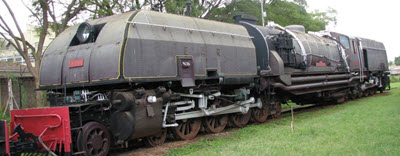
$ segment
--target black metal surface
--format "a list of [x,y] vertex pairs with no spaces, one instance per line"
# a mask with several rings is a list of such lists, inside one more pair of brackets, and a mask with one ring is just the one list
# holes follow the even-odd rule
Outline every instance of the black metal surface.
[[30,133],[25,133],[20,124],[18,124],[14,129],[12,132],[12,134],[13,134],[17,133],[18,135],[19,136],[17,141],[10,141],[10,154],[13,155],[18,155],[22,153],[23,152],[36,152],[34,151],[38,150],[37,143],[37,136],[34,135]]
[[296,64],[296,58],[294,51],[293,40],[291,36],[289,34],[285,33],[280,33],[275,40],[275,46],[278,53],[281,57],[285,65],[285,66],[290,67],[297,68],[299,65]]
[[385,48],[383,44],[383,43],[368,39],[362,38],[361,39],[361,43],[362,43],[364,59],[365,63],[365,67],[370,71],[376,72],[379,71],[388,71],[388,67],[387,56]]
[[261,30],[257,27],[251,24],[244,22],[239,22],[239,24],[243,25],[247,30],[252,37],[253,44],[254,44],[256,48],[256,52],[257,66],[259,69],[260,70],[268,70],[270,69],[269,62],[269,47],[264,35]]
[[116,137],[120,140],[125,140],[129,139],[132,134],[134,133],[135,127],[135,119],[133,115],[130,111],[126,111],[122,112],[116,111],[118,112],[114,112],[111,117],[111,124],[110,128],[112,133],[114,137]]
[[6,138],[6,134],[5,132],[9,130],[7,128],[6,130],[5,123],[6,125],[6,120],[0,120],[0,155],[6,155],[6,140],[7,142]]

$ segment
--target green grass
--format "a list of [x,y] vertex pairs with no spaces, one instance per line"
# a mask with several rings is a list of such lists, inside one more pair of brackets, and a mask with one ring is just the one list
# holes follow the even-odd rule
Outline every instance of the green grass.
[[291,108],[289,107],[294,106],[297,104],[291,101],[288,101],[287,104],[282,104],[282,109]]
[[295,132],[292,134],[290,126],[291,118],[288,117],[265,124],[255,125],[243,128],[232,136],[210,139],[201,139],[196,143],[180,148],[172,150],[165,155],[400,155],[400,83],[392,83],[392,89],[389,94],[352,101],[342,105],[337,105],[332,108],[323,109],[318,111],[303,113],[295,116]]
[[400,82],[396,83],[391,83],[390,85],[392,89],[400,89]]
[[391,75],[390,80],[392,83],[395,82],[400,82],[400,75]]

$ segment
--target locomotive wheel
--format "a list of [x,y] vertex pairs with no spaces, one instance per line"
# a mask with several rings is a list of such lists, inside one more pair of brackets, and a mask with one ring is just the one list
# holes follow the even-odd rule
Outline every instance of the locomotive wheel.
[[147,146],[152,147],[154,147],[160,145],[164,143],[167,137],[167,129],[162,129],[162,130],[159,134],[152,136],[146,137],[144,138],[144,142]]
[[363,97],[363,92],[359,91],[357,95],[357,98],[359,98]]
[[375,87],[373,90],[373,95],[375,95],[377,93],[377,89]]
[[89,122],[84,125],[81,132],[78,135],[78,150],[86,152],[86,155],[102,156],[106,156],[108,154],[110,147],[110,135],[106,127],[103,125],[99,123],[95,122]]
[[218,116],[214,116],[206,117],[204,120],[204,124],[207,132],[216,133],[222,132],[225,128],[228,122],[228,115],[220,115]]
[[369,95],[371,96],[375,94],[376,93],[375,89],[370,89]]
[[349,97],[351,100],[355,100],[357,97],[357,95],[353,93],[351,93],[350,92]]
[[173,128],[172,131],[174,133],[175,137],[184,140],[188,140],[193,139],[197,135],[200,130],[201,126],[201,120],[199,119],[187,119],[189,120],[178,122],[179,126]]
[[371,94],[369,94],[370,91],[368,90],[370,89],[366,90],[363,92],[365,97],[367,97]]
[[260,123],[262,123],[266,121],[268,117],[269,113],[269,109],[267,105],[265,104],[263,104],[262,108],[253,108],[252,111],[252,116],[254,120]]
[[250,108],[246,114],[237,113],[235,114],[231,114],[230,116],[230,120],[232,124],[236,127],[240,128],[246,126],[246,125],[249,121],[251,117],[251,110]]
[[271,115],[275,118],[280,118],[281,117],[281,113],[282,109],[281,104],[280,102],[275,102],[275,114]]

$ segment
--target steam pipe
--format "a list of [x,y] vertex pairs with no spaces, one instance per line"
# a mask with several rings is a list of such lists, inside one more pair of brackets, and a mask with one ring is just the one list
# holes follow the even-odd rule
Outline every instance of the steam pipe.
[[349,78],[353,76],[350,74],[341,74],[339,75],[331,75],[315,76],[298,77],[293,77],[292,76],[291,81],[295,83],[300,82],[306,82],[322,80],[340,79],[345,78]]
[[[355,79],[359,79],[360,77],[356,76],[351,78],[347,80],[334,81],[326,82],[313,83],[303,84],[298,85],[286,86],[281,83],[277,83],[271,84],[275,87],[280,88],[286,91],[290,91],[302,89],[309,88],[321,87],[335,85],[344,84],[352,82]],[[363,76],[361,77],[366,77],[367,76]]]

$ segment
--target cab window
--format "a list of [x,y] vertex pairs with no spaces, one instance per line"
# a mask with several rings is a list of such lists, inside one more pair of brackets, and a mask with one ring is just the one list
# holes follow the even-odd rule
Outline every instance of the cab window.
[[346,36],[339,36],[339,40],[342,45],[343,45],[345,49],[349,49],[350,47],[349,38]]

